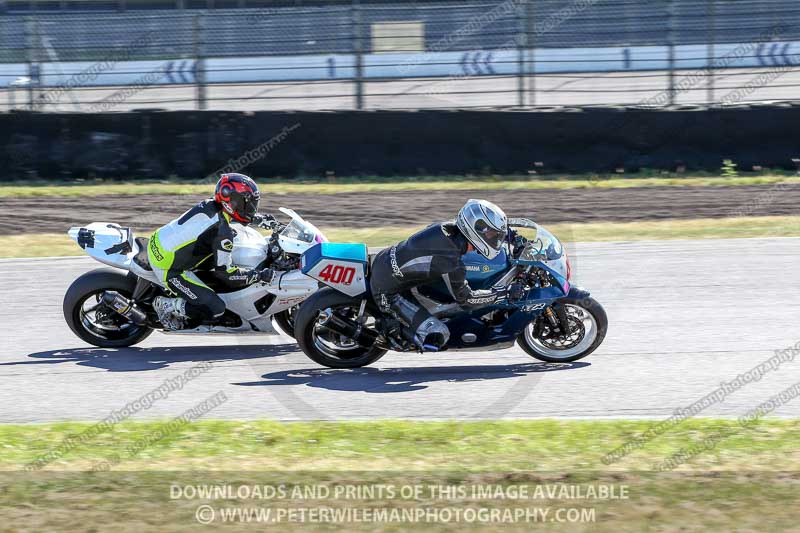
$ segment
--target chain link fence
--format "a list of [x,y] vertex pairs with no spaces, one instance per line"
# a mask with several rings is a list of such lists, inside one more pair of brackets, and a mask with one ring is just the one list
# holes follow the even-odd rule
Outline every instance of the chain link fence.
[[719,105],[792,100],[800,83],[800,5],[786,0],[654,0],[537,0],[406,2],[272,2],[257,8],[247,2],[204,4],[224,7],[204,10],[183,1],[161,6],[135,1],[101,4],[64,0],[54,4],[36,1],[5,4],[0,19],[0,108],[87,112],[161,108],[253,110],[523,108],[550,106],[625,105],[656,107],[685,104]]

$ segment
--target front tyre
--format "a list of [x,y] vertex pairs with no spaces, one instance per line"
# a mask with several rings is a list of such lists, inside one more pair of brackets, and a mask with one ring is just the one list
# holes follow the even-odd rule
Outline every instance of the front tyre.
[[338,313],[351,319],[357,316],[361,299],[350,297],[328,287],[317,292],[304,302],[295,316],[295,337],[302,351],[316,363],[331,368],[356,368],[370,365],[385,355],[388,351],[375,346],[365,348],[319,325],[321,314],[325,312]]
[[139,343],[152,333],[152,329],[146,326],[136,325],[104,304],[101,299],[103,292],[114,291],[128,298],[132,297],[136,284],[136,278],[111,269],[96,269],[82,275],[73,282],[65,294],[63,305],[63,313],[68,326],[79,338],[92,345],[105,348],[127,347]]
[[[603,341],[607,331],[608,323],[607,316],[602,306],[592,298],[568,298],[557,301],[564,306],[567,317],[570,323],[570,334],[561,336],[551,335],[537,335],[537,329],[534,322],[528,325],[516,341],[523,350],[534,358],[547,362],[572,362],[586,357],[598,348]],[[547,320],[543,316],[540,320]]]
[[275,314],[273,318],[282,332],[291,337],[294,338],[294,332],[295,318],[299,307],[294,307]]

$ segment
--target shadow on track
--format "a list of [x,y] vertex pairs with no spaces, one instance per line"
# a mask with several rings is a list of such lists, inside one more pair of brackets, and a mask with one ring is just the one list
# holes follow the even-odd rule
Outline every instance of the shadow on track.
[[311,369],[282,371],[266,374],[261,377],[266,381],[233,383],[242,386],[282,386],[303,385],[337,391],[362,391],[372,393],[389,393],[406,392],[426,389],[428,384],[436,382],[458,382],[481,381],[525,376],[530,374],[577,369],[590,366],[590,363],[573,362],[571,363],[527,363],[523,364],[441,367],[332,369]]
[[243,345],[135,348],[108,349],[104,348],[85,348],[56,350],[33,353],[27,356],[35,360],[0,363],[0,366],[42,364],[76,363],[77,365],[103,369],[113,372],[127,372],[156,370],[167,367],[172,363],[193,362],[215,362],[248,360],[269,357],[276,357],[297,352],[297,344],[283,344],[279,345]]

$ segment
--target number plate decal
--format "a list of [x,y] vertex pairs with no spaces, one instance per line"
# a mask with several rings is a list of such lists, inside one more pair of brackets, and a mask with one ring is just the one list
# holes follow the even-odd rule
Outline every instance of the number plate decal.
[[361,263],[329,259],[323,259],[306,273],[309,276],[320,281],[333,288],[351,296],[355,296],[366,291],[365,274],[365,266]]

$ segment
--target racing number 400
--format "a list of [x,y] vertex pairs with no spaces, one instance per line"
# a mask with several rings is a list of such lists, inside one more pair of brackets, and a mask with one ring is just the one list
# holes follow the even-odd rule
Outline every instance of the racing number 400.
[[329,264],[319,273],[319,277],[327,283],[333,283],[337,284],[350,285],[354,278],[356,271],[355,267],[347,267],[340,265]]

